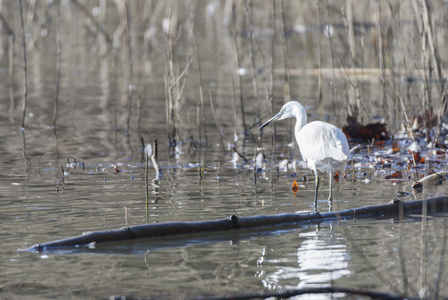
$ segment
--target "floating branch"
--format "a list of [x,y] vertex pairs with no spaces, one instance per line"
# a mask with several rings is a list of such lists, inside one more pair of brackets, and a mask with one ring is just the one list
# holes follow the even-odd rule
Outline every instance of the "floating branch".
[[402,202],[404,201],[394,200],[387,204],[381,205],[363,207],[335,212],[300,214],[291,214],[265,215],[240,218],[234,215],[224,219],[209,221],[162,223],[145,225],[141,225],[113,230],[93,232],[71,238],[59,240],[42,244],[37,244],[27,249],[20,251],[41,252],[63,247],[77,247],[128,240],[170,237],[180,237],[190,234],[197,234],[214,233],[235,230],[250,230],[261,228],[301,224],[318,223],[325,221],[345,219],[351,219],[370,218],[374,217],[381,218],[408,213],[418,213],[424,211],[428,211],[432,212],[448,209],[448,196],[442,196],[434,198]]

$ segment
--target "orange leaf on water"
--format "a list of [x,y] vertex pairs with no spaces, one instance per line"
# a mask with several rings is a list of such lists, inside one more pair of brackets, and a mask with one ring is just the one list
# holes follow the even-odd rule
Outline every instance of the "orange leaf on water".
[[299,191],[299,187],[296,180],[294,180],[292,187],[292,191],[293,193],[297,193]]
[[395,153],[399,153],[400,151],[399,146],[397,141],[394,141],[392,147],[392,152]]
[[334,174],[333,178],[334,177],[335,182],[339,183],[339,180],[340,176],[338,171]]
[[385,176],[385,179],[402,179],[402,172],[400,171],[398,171],[390,175]]

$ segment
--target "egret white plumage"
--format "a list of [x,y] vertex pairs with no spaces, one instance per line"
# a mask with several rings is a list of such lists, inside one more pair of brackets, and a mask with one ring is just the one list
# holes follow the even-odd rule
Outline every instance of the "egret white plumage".
[[308,168],[315,172],[315,185],[314,208],[317,211],[317,198],[319,183],[318,171],[328,173],[330,182],[329,193],[329,201],[332,202],[332,183],[335,172],[339,170],[345,170],[346,164],[350,156],[350,151],[347,139],[343,132],[338,128],[328,123],[319,121],[314,121],[307,124],[307,116],[305,108],[298,101],[290,101],[284,105],[278,113],[262,125],[260,126],[260,130],[272,122],[277,120],[281,120],[294,117],[296,118],[295,131],[296,141],[299,147],[303,160],[307,162]]

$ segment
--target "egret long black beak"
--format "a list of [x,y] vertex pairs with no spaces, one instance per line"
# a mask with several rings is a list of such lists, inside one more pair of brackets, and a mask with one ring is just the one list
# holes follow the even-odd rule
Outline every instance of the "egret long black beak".
[[259,127],[259,131],[260,130],[268,125],[272,122],[280,118],[282,114],[282,112],[280,112],[278,113],[274,116]]

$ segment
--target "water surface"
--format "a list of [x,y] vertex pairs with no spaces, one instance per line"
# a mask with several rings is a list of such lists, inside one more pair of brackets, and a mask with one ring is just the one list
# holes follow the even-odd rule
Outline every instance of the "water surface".
[[[3,52],[0,62],[1,103],[0,120],[0,161],[3,170],[0,187],[1,249],[0,297],[16,299],[82,298],[93,299],[119,295],[170,299],[247,293],[331,285],[417,296],[430,296],[437,287],[441,296],[448,296],[445,271],[439,269],[446,261],[446,215],[408,216],[403,220],[386,218],[332,222],[249,231],[190,236],[183,239],[163,239],[100,245],[83,251],[32,253],[16,251],[41,243],[82,234],[87,231],[104,230],[149,223],[219,219],[230,215],[249,216],[309,211],[313,209],[314,175],[304,167],[290,130],[293,124],[287,121],[276,124],[275,143],[272,138],[273,126],[264,130],[261,148],[258,142],[258,126],[285,102],[285,78],[280,30],[280,7],[276,7],[276,27],[272,30],[269,14],[273,11],[253,3],[256,44],[251,43],[244,6],[237,4],[237,40],[241,57],[240,66],[236,66],[233,32],[228,22],[231,10],[214,2],[200,1],[185,11],[182,3],[167,5],[130,2],[133,73],[130,74],[125,38],[115,37],[116,48],[111,48],[87,16],[73,3],[61,2],[61,80],[57,126],[51,127],[57,74],[55,62],[57,5],[49,1],[47,10],[38,5],[34,22],[42,27],[29,26],[28,81],[29,92],[24,132],[20,129],[23,72],[19,43],[14,43],[14,102],[9,100],[8,54]],[[420,194],[412,190],[410,184],[416,177],[408,150],[411,140],[406,137],[398,142],[399,151],[394,153],[392,142],[372,146],[362,143],[334,188],[334,210],[388,203],[392,199],[409,200],[446,194],[446,184],[425,187]],[[323,119],[339,126],[345,123],[349,81],[325,75],[322,88],[325,99],[322,112],[318,103],[318,76],[291,72],[290,97],[300,100],[308,110],[310,120]],[[297,70],[317,66],[318,32],[324,49],[330,45],[323,28],[295,5],[288,3],[285,19],[285,36],[290,68]],[[185,83],[178,105],[176,145],[170,144],[167,114],[166,74],[168,41],[162,25],[170,15],[170,8],[176,11],[178,38],[174,53],[175,70],[179,75],[193,56]],[[380,83],[370,78],[359,82],[370,120],[387,119],[392,129],[400,127],[401,119],[390,119],[389,111],[382,109]],[[142,150],[142,138],[145,144],[157,139],[162,176],[158,177],[149,163],[149,203],[146,207],[145,162]],[[111,34],[121,23],[113,2],[100,1],[99,5],[88,3],[88,11],[108,10],[105,27]],[[431,162],[417,167],[418,176],[446,168],[445,155],[424,150],[423,155]],[[324,178],[319,195],[319,211],[328,211],[328,179]],[[322,7],[321,17],[341,31],[341,15],[329,16]],[[259,172],[254,173],[254,157],[262,147],[265,156]],[[195,22],[194,32],[198,45],[202,78],[190,30],[191,22]],[[255,77],[251,75],[250,51],[255,51]],[[18,14],[17,4],[2,4],[8,12]],[[323,67],[332,67],[330,55],[323,55]],[[307,25],[304,32],[297,30],[300,16]],[[397,171],[402,171],[402,179],[385,179]],[[339,51],[346,44],[335,39],[333,47]],[[295,179],[300,185],[296,195],[290,190]],[[236,158],[232,146],[249,160]],[[10,18],[10,22],[18,34],[21,26]],[[305,5],[309,14],[316,15],[316,8]],[[302,298],[332,298],[330,294]],[[128,110],[131,95],[133,100],[128,124]],[[200,82],[205,104],[199,100]],[[210,104],[210,95],[215,108],[216,122]],[[410,88],[419,88],[419,83],[409,83]],[[150,14],[157,10],[163,18]],[[172,90],[180,93],[180,83]]]

